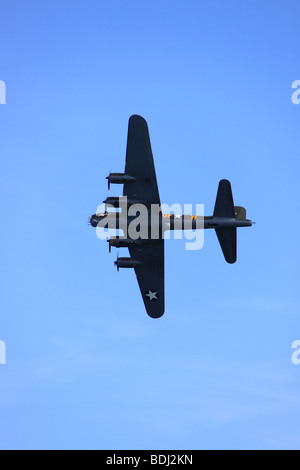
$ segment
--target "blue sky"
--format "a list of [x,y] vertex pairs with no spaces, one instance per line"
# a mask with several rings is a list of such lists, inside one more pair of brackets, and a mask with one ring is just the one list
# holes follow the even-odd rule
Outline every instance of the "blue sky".
[[[300,7],[299,1],[135,1],[33,1],[1,0],[0,79],[6,82],[6,105],[0,105],[1,140],[1,297],[0,340],[6,342],[6,365],[0,365],[0,448],[5,449],[93,449],[245,449],[299,449],[300,367],[292,364],[292,343],[300,338],[299,303],[299,137],[300,105],[292,104],[292,82],[300,79],[299,25]],[[205,204],[205,214],[212,214],[219,180],[225,177],[231,181],[236,205],[243,205],[257,226],[238,233],[238,262],[232,266],[225,263],[214,232],[206,233],[204,248],[198,252],[184,250],[184,241],[170,240],[166,243],[166,315],[156,322],[146,315],[133,271],[117,271],[113,265],[117,253],[108,254],[107,243],[99,241],[87,220],[107,195],[107,172],[124,170],[128,118],[132,113],[144,116],[148,122],[162,203]],[[110,195],[118,195],[120,187],[114,186]]]

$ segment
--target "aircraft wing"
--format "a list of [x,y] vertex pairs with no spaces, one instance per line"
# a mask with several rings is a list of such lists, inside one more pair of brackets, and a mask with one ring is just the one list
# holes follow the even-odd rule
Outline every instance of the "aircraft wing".
[[135,267],[135,271],[137,279],[148,315],[153,318],[159,318],[164,314],[165,308],[164,279],[164,239],[152,241],[146,244],[129,246],[129,251],[131,256],[134,260],[141,261],[144,265]]
[[[123,195],[129,199],[148,206],[152,204],[158,204],[160,207],[160,200],[155,170],[150,140],[147,122],[140,116],[134,115],[129,118],[125,173],[126,174],[135,178],[135,180],[124,184],[124,188]],[[143,266],[136,266],[135,271],[137,279],[148,315],[153,318],[160,318],[164,313],[165,308],[164,291],[164,239],[150,240],[149,243],[138,244],[129,247],[130,255],[132,259],[142,262]]]
[[127,145],[126,158],[125,174],[135,177],[135,181],[127,182],[124,185],[123,195],[130,199],[146,205],[153,204],[160,204],[160,200],[154,164],[148,128],[147,122],[141,116],[133,115],[129,120]]

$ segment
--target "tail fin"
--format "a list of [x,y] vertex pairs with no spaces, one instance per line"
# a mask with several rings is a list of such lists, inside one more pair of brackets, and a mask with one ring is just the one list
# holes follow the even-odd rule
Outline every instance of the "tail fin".
[[240,206],[236,206],[234,207],[235,215],[236,219],[239,220],[246,220],[246,209]]
[[[236,216],[232,193],[230,181],[226,180],[220,180],[215,207],[214,212],[214,217],[227,218],[235,218]],[[225,258],[227,262],[232,264],[236,262],[237,258],[237,231],[236,227],[226,228],[216,228],[216,233],[223,252]]]

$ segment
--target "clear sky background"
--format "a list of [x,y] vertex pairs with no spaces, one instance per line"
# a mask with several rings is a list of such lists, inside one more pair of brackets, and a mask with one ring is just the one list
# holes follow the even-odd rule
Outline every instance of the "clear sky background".
[[[292,342],[300,338],[299,277],[299,139],[300,105],[292,104],[292,81],[300,79],[300,1],[235,1],[42,0],[2,0],[0,4],[0,77],[7,85],[6,105],[0,105],[1,199],[1,297],[0,338],[7,346],[6,365],[0,365],[0,449],[90,449],[189,449],[300,448],[300,366],[292,365]],[[231,181],[236,205],[243,205],[257,226],[238,231],[238,263],[226,264],[214,232],[205,233],[204,248],[199,252],[186,251],[184,241],[166,241],[166,315],[158,321],[147,317],[133,270],[115,270],[116,249],[109,256],[107,243],[99,240],[87,220],[107,195],[107,173],[124,170],[128,119],[133,114],[141,114],[148,122],[162,203],[204,204],[206,216],[212,214],[219,180],[225,177]],[[121,187],[113,185],[111,195],[119,195]]]

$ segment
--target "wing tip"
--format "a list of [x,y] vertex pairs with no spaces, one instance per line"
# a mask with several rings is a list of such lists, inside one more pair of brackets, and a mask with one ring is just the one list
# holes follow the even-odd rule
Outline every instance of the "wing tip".
[[136,114],[133,114],[129,119],[129,123],[139,123],[137,122],[143,123],[147,125],[147,120],[146,122],[145,118],[140,115]]
[[165,313],[164,311],[160,313],[155,313],[155,314],[147,312],[149,317],[153,319],[157,319],[161,318],[164,314]]

